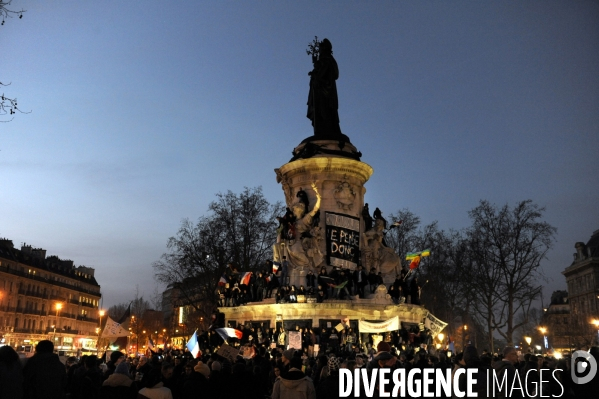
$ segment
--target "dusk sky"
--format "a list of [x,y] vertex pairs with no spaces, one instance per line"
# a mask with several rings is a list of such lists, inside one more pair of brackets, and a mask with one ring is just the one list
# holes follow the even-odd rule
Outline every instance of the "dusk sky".
[[529,199],[546,208],[545,220],[557,228],[556,242],[543,266],[546,277],[545,302],[553,290],[567,288],[561,272],[572,263],[575,241],[586,242],[599,226],[599,7],[598,1],[348,1],[338,2],[276,1],[13,1],[11,8],[27,10],[22,19],[10,18],[0,28],[0,82],[13,84],[0,89],[30,114],[18,114],[10,123],[0,123],[0,237],[46,249],[49,254],[93,268],[103,292],[103,308],[133,299],[136,288],[148,300],[157,286],[152,265],[165,251],[168,237],[175,235],[183,218],[198,220],[218,192],[261,186],[269,202],[285,200],[273,170],[289,161],[292,149],[313,132],[305,113],[311,61],[305,50],[314,37],[329,38],[341,73],[337,83],[341,129],[363,154],[362,160],[374,168],[364,200],[387,215],[406,208],[421,217],[424,224],[437,220],[443,230],[469,227],[468,211],[484,199],[500,206]]

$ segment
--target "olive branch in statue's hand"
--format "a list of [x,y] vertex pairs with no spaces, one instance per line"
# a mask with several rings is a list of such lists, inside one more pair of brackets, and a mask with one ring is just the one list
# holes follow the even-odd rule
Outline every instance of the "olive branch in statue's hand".
[[[307,54],[312,56],[312,61],[314,65],[318,59],[319,52],[319,48],[321,43],[315,35],[313,42],[312,42],[308,44],[308,48],[306,51]],[[312,71],[307,74],[312,75]]]
[[306,51],[307,55],[311,55],[314,57],[318,55],[319,53],[319,49],[320,43],[318,40],[317,36],[315,36],[313,42],[312,42],[308,44],[308,48]]

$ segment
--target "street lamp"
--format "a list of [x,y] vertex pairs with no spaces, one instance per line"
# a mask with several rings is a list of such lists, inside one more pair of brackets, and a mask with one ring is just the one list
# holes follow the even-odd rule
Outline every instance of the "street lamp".
[[542,333],[544,342],[545,349],[548,349],[548,344],[547,335],[546,335],[548,330],[547,329],[547,328],[541,326],[538,328],[541,333]]
[[98,352],[100,340],[101,324],[101,320],[104,315],[105,315],[105,311],[103,310],[99,310],[99,327],[95,330],[97,330],[98,337],[97,341],[97,345],[96,347]]
[[592,320],[591,324],[593,324],[597,330],[598,337],[597,339],[599,344],[599,320],[597,319],[593,319],[595,320]]
[[56,341],[56,327],[59,322],[58,317],[59,319],[59,313],[62,308],[63,304],[59,302],[55,304],[56,312],[56,322],[54,326],[54,335],[53,340]]
[[530,349],[532,338],[528,336],[525,336],[524,339],[529,347],[529,351],[530,353]]
[[438,339],[441,345],[444,347],[444,343],[443,338],[444,340],[444,335],[443,333],[439,333],[437,336]]

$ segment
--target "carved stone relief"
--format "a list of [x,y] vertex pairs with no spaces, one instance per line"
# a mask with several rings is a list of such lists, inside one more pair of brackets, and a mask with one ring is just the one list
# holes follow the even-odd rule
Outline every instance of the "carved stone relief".
[[356,198],[356,194],[353,187],[347,181],[347,176],[344,176],[344,181],[340,183],[336,188],[334,193],[334,197],[337,203],[337,207],[345,211],[351,211],[353,207]]

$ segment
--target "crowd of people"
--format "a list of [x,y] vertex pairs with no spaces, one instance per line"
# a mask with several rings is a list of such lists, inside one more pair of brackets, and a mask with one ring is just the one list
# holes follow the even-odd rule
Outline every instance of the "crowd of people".
[[[322,267],[317,274],[310,270],[306,273],[303,283],[298,286],[290,283],[288,262],[284,259],[281,265],[274,273],[272,267],[272,262],[268,262],[267,267],[259,272],[249,272],[247,276],[238,272],[231,264],[221,279],[221,283],[215,293],[219,306],[223,307],[240,306],[252,302],[260,302],[269,298],[275,298],[275,303],[298,303],[298,298],[315,298],[317,304],[329,299],[351,300],[355,298],[365,298],[368,293],[374,293],[377,287],[384,284],[382,274],[373,268],[367,273],[360,265],[354,271],[333,267],[329,274],[326,267]],[[403,303],[420,304],[420,294],[421,286],[415,276],[409,274],[409,270],[406,266],[396,277],[395,281],[385,288],[395,304]]]
[[[569,360],[531,354],[522,354],[512,347],[506,347],[499,355],[477,350],[473,345],[466,346],[464,352],[451,357],[449,352],[430,350],[423,344],[400,351],[388,342],[382,341],[365,352],[355,345],[344,347],[329,347],[315,356],[311,356],[304,350],[273,348],[260,345],[255,346],[251,356],[231,358],[220,356],[215,348],[206,348],[195,360],[189,352],[171,351],[138,357],[127,357],[122,352],[114,351],[104,358],[89,356],[67,358],[64,365],[53,351],[52,341],[39,341],[34,357],[22,360],[11,346],[0,347],[0,399],[40,399],[44,398],[73,399],[135,398],[144,399],[182,399],[219,397],[228,398],[285,399],[289,398],[318,399],[339,398],[339,369],[353,370],[364,367],[371,376],[374,369],[406,369],[406,373],[410,370],[441,369],[455,372],[459,369],[477,369],[478,373],[493,369],[500,376],[504,373],[526,375],[529,386],[511,393],[508,397],[535,397],[594,398],[599,389],[597,376],[587,384],[576,385],[572,380]],[[489,397],[485,378],[477,378],[476,384],[471,388],[482,397]],[[538,378],[541,369],[553,371],[554,378]],[[377,398],[380,393],[379,386],[380,380],[374,380],[376,385],[372,395]],[[599,362],[599,348],[594,347],[589,351]],[[467,381],[460,376],[456,384],[463,385]],[[362,388],[359,397],[368,397]],[[468,388],[460,385],[461,392]],[[507,397],[498,393],[495,397]]]

